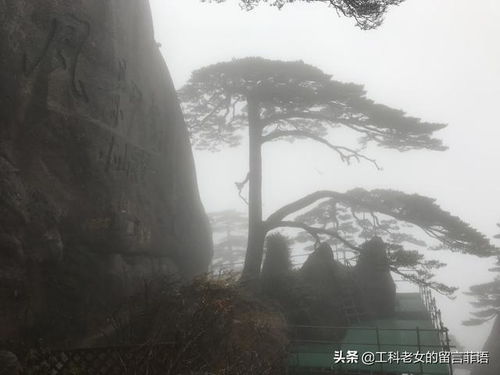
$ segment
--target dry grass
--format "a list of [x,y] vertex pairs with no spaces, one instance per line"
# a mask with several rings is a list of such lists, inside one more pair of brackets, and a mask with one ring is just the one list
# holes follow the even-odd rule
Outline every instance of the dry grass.
[[228,276],[218,280],[202,277],[187,285],[166,281],[147,290],[144,294],[131,299],[127,319],[116,323],[116,330],[107,338],[114,344],[141,344],[153,347],[163,343],[171,343],[173,349],[163,354],[166,358],[152,358],[152,361],[164,363],[164,375],[183,374],[240,375],[278,375],[285,372],[286,363],[286,350],[288,342],[285,319],[273,306],[239,285],[234,278]]

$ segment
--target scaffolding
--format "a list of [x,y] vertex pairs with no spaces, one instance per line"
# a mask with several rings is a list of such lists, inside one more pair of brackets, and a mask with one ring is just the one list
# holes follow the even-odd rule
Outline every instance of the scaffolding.
[[[348,325],[344,327],[318,326],[290,326],[292,339],[289,349],[288,365],[290,374],[298,375],[331,374],[393,375],[397,374],[414,375],[454,375],[450,358],[451,348],[448,329],[443,324],[441,313],[429,288],[421,285],[416,293],[397,293],[395,314],[392,318],[370,320],[363,312],[359,312],[353,299],[355,282],[352,278],[352,272],[348,272],[347,288],[342,292],[341,307]],[[334,252],[335,260],[343,264],[351,271],[357,259],[358,254],[348,249],[337,249]],[[385,363],[382,358],[377,362],[370,364],[363,363],[362,358],[367,353],[384,353],[388,356],[392,355],[392,363]],[[228,270],[238,273],[244,262],[223,264],[218,270],[212,269],[212,275],[219,277]],[[336,362],[335,354],[347,354],[356,352],[357,361],[350,363],[343,361]],[[291,256],[294,267],[302,265],[300,258],[309,254]],[[313,338],[319,336],[327,337],[320,340]],[[398,355],[406,357],[399,359],[393,356]],[[420,355],[424,356],[423,361],[418,360]],[[408,361],[408,356],[416,360]],[[402,279],[395,282],[408,282]]]
[[[322,373],[337,374],[391,374],[452,375],[453,371],[450,359],[451,347],[447,328],[443,324],[440,313],[436,306],[434,299],[428,290],[423,293],[397,293],[395,316],[390,318],[363,321],[347,327],[301,326],[292,327],[294,334],[289,350],[289,368],[291,374],[318,374]],[[310,338],[316,336],[314,332],[331,332],[331,337],[338,337],[341,331],[343,337],[339,340],[331,339],[319,340]]]

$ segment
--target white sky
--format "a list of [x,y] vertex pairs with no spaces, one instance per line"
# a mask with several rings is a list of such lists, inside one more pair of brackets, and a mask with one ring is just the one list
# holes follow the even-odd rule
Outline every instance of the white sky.
[[[500,221],[500,176],[498,167],[500,159],[500,130],[497,112],[500,102],[500,2],[495,0],[409,0],[389,12],[383,25],[378,30],[364,31],[355,28],[352,20],[338,17],[334,11],[321,4],[301,4],[285,7],[282,11],[264,5],[251,12],[240,11],[236,0],[221,5],[201,3],[197,0],[151,0],[157,41],[162,43],[162,50],[177,88],[184,84],[194,69],[236,57],[257,56],[285,60],[303,60],[331,74],[338,80],[364,84],[369,97],[379,102],[405,111],[426,121],[448,123],[448,127],[437,134],[450,149],[445,152],[414,151],[407,153],[372,148],[369,156],[375,156],[385,170],[379,172],[369,164],[345,166],[329,151],[309,142],[275,143],[266,146],[264,152],[264,211],[268,213],[284,204],[319,189],[344,190],[359,186],[367,188],[390,188],[434,197],[443,208],[460,217],[488,235],[497,234],[495,223]],[[209,211],[231,208],[244,209],[233,184],[247,174],[247,149],[243,147],[215,154],[195,152],[199,185],[205,208]],[[441,299],[445,322],[468,350],[478,350],[486,338],[489,327],[462,328],[459,321],[467,319],[471,310],[467,297],[460,295],[452,302]],[[489,280],[492,276],[486,272],[490,261],[446,253],[438,255],[450,264],[443,279],[466,290],[471,285]]]

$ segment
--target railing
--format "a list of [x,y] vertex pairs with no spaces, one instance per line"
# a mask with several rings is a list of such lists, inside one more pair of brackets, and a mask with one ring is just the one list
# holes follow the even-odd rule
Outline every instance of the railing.
[[39,349],[30,351],[23,365],[24,370],[23,374],[32,375],[135,375],[143,374],[154,375],[163,375],[171,364],[175,353],[174,343],[162,343],[162,344],[142,346],[90,348],[67,350]]
[[[432,323],[434,327],[442,332],[439,337],[442,344],[450,348],[450,344],[449,331],[445,326],[442,320],[441,310],[437,306],[436,301],[431,291],[428,287],[424,286],[420,286],[419,289],[421,297],[423,302],[430,314]],[[450,365],[451,373],[452,375],[452,369]]]
[[[218,264],[212,264],[210,268],[210,272],[214,275],[220,275],[225,272],[231,271],[238,272],[242,270],[245,261],[240,261],[238,262],[226,262]],[[342,249],[340,250],[334,250],[334,254],[335,260],[339,261],[347,266],[352,267],[357,259],[358,255],[355,251],[348,249]],[[311,253],[305,253],[303,254],[297,254],[290,256],[294,268],[303,266],[305,260],[301,260],[300,258],[307,258]]]
[[[341,331],[349,329],[350,330],[373,332],[375,337],[379,337],[379,332],[415,332],[416,342],[415,344],[403,344],[406,346],[421,348],[426,347],[437,347],[449,350],[451,346],[445,344],[439,343],[431,345],[424,345],[419,342],[420,333],[425,332],[444,333],[447,329],[440,329],[430,328],[426,329],[417,327],[413,328],[385,328],[373,327],[351,326],[318,326],[296,325],[288,327],[292,330],[292,332],[303,329],[309,329],[325,331]],[[332,341],[328,340],[300,339],[292,340],[292,341],[324,343],[328,343],[360,345],[374,345],[389,346],[400,345],[400,343],[383,343],[361,342]],[[292,336],[297,337],[302,335],[292,333]]]
[[[447,335],[447,329],[423,328],[418,327],[412,328],[391,328],[348,326],[343,327],[298,325],[291,327],[293,339],[291,343],[291,356],[295,355],[297,361],[293,367],[300,368],[305,366],[312,371],[321,369],[321,362],[325,370],[327,369],[326,363],[316,356],[323,354],[331,361],[330,370],[339,368],[344,365],[335,366],[333,360],[334,350],[361,350],[360,355],[364,352],[369,351],[373,353],[386,353],[393,351],[418,353],[431,352],[446,352],[451,353],[451,347],[449,342],[443,344],[439,338],[443,335]],[[308,335],[313,336],[329,336],[325,332],[331,331],[330,337],[334,337],[345,334],[347,330],[361,333],[367,340],[350,341],[345,338],[341,340],[328,339],[303,338]],[[392,342],[386,339],[387,333],[394,332],[415,332],[414,340],[410,342]],[[317,362],[316,367],[310,364],[300,363],[298,354],[314,354]],[[403,371],[411,373],[429,374],[428,370],[424,369],[420,362],[418,373],[414,368]],[[360,374],[372,371],[367,368],[355,370]],[[379,362],[380,369],[375,371],[384,371],[384,362]],[[450,362],[447,372],[451,375],[453,371]],[[327,347],[326,351],[319,349],[323,346]],[[316,335],[314,331],[320,331]],[[408,340],[408,334],[404,335]],[[416,365],[414,362],[409,365]]]
[[[438,308],[435,300],[429,288],[419,285],[418,290],[425,307],[429,313],[433,329],[424,329],[417,327],[413,329],[396,329],[372,327],[365,328],[361,327],[326,327],[302,326],[302,328],[317,329],[332,329],[341,330],[352,329],[357,330],[361,329],[374,331],[379,342],[379,335],[381,331],[392,331],[396,330],[403,331],[411,331],[416,332],[417,343],[410,345],[405,345],[410,347],[414,346],[419,351],[423,348],[441,348],[442,351],[450,351],[451,348],[448,328],[445,327],[442,319],[441,312]],[[347,266],[352,267],[357,259],[358,255],[355,251],[341,249],[333,252],[336,260],[341,262]],[[239,269],[243,267],[244,262],[236,262],[230,263],[222,264],[215,276],[220,278],[225,270],[233,271],[237,273]],[[434,345],[421,345],[420,340],[420,336],[422,332],[434,332],[438,340],[438,344]],[[293,267],[299,267],[303,265],[304,261],[294,261],[295,259],[309,256],[309,254],[300,254],[291,256]],[[403,278],[393,280],[397,283],[407,283],[416,284],[411,281]],[[370,343],[350,343],[342,342],[342,345],[348,344],[355,345],[370,345]],[[396,344],[384,343],[379,343],[380,346],[393,346]],[[335,344],[341,344],[337,341],[327,341],[322,343]],[[451,363],[449,365],[449,374],[453,375],[453,369]],[[309,342],[321,343],[321,341],[308,341],[301,340],[302,343]],[[350,253],[350,258],[346,255]]]

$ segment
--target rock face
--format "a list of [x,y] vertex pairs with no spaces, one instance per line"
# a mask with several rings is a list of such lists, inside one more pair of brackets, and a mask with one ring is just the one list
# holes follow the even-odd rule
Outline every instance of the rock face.
[[0,337],[10,339],[43,337],[50,341],[86,335],[92,328],[92,317],[105,310],[112,311],[121,296],[153,276],[169,271],[188,278],[207,269],[211,256],[211,242],[209,226],[199,198],[193,160],[186,129],[171,79],[154,39],[150,9],[147,0],[0,0]]
[[484,364],[476,365],[473,369],[471,375],[496,375],[500,374],[500,315],[497,315],[491,331],[489,336],[484,346],[483,350],[489,352],[489,364]]
[[386,251],[386,245],[379,237],[375,237],[364,243],[357,263],[354,270],[355,277],[362,293],[362,298],[364,302],[364,310],[371,318],[381,318],[393,316],[395,308],[396,294],[396,287],[390,271],[389,262]]
[[[300,276],[303,282],[308,288],[310,292],[308,299],[308,321],[299,324],[302,325],[313,325],[322,326],[345,327],[347,323],[343,308],[344,299],[343,294],[346,283],[347,271],[342,265],[334,259],[334,254],[332,248],[326,243],[322,243],[307,258],[300,270]],[[309,332],[301,332],[305,337],[317,340],[323,340],[327,339],[334,340],[340,339],[344,333],[344,329],[337,329],[333,330],[326,330],[323,332],[316,330]]]
[[21,374],[21,366],[19,362],[17,357],[12,353],[7,351],[0,351],[0,375],[17,375]]

